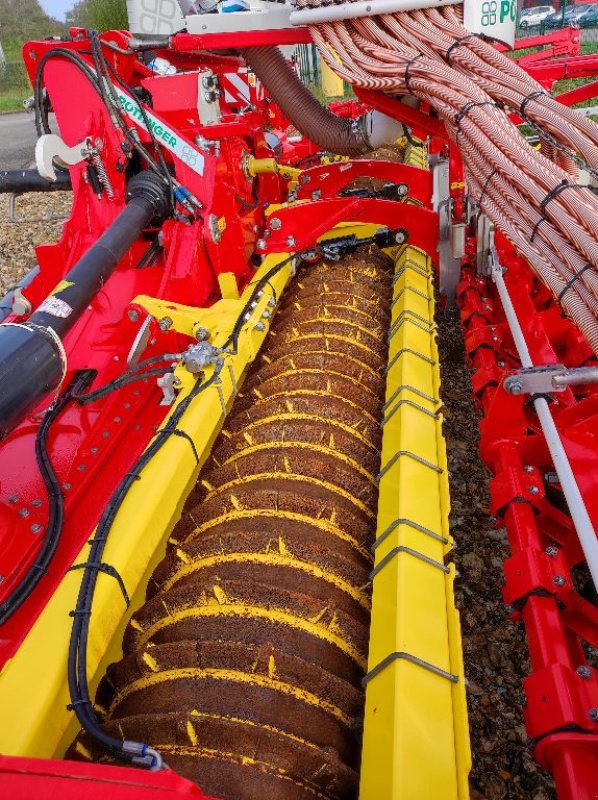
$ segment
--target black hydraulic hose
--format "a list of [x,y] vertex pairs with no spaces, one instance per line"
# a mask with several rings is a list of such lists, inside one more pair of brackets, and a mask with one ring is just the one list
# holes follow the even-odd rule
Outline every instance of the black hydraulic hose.
[[56,170],[57,181],[50,181],[44,178],[34,169],[19,169],[17,170],[0,170],[0,193],[11,193],[20,194],[30,192],[45,192],[68,191],[72,188],[71,180],[68,171],[64,170]]
[[372,149],[369,145],[365,128],[349,119],[338,117],[320,104],[298,77],[279,49],[275,47],[253,47],[240,51],[247,64],[266,88],[285,115],[301,133],[324,150],[341,155],[358,156],[368,152]]
[[127,193],[129,200],[124,209],[98,240],[69,271],[56,289],[38,308],[25,323],[0,325],[0,439],[4,438],[40,401],[47,392],[55,390],[60,384],[66,372],[66,358],[61,340],[77,321],[143,230],[151,223],[160,223],[170,211],[169,192],[161,178],[148,169],[130,180]]
[[87,653],[91,611],[99,572],[103,569],[102,558],[109,534],[119,510],[129,490],[144,468],[164,445],[176,429],[180,419],[197,396],[219,380],[222,365],[220,361],[211,377],[203,383],[199,381],[184,400],[177,406],[165,427],[158,431],[152,443],[123,478],[107,504],[94,534],[88,559],[83,570],[83,575],[76,606],[72,613],[73,621],[68,660],[68,678],[71,706],[84,730],[112,753],[126,761],[154,769],[162,767],[161,758],[157,752],[143,743],[123,741],[105,733],[100,726],[90,694],[87,673]]
[[24,603],[46,573],[58,546],[63,527],[64,515],[64,502],[62,490],[47,449],[49,432],[52,425],[75,395],[81,392],[93,376],[92,370],[79,373],[67,391],[55,400],[44,416],[36,434],[35,446],[36,460],[47,491],[49,510],[48,520],[41,547],[34,562],[18,585],[0,605],[0,625],[4,624]]

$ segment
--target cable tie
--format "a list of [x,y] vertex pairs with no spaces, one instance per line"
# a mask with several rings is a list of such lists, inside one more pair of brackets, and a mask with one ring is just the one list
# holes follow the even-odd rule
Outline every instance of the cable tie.
[[477,38],[476,34],[469,34],[458,39],[454,41],[450,47],[448,48],[445,56],[447,64],[452,67],[451,60],[451,55],[454,50],[460,47],[467,41],[474,38]]
[[410,73],[411,66],[419,59],[424,57],[424,53],[420,53],[410,60],[406,66],[404,75],[405,85],[409,93],[412,95],[414,94],[411,88],[411,79],[412,77]]
[[190,444],[197,464],[199,465],[200,459],[196,447],[195,443],[192,437],[186,432],[180,429],[176,428],[171,432],[175,435],[183,438],[187,440]]
[[457,127],[457,131],[460,132],[460,126],[463,119],[468,115],[470,111],[477,107],[488,106],[498,107],[494,101],[483,101],[479,102],[473,101],[469,101],[456,113],[454,120]]
[[76,700],[72,700],[66,707],[66,711],[73,711],[78,706],[84,705],[91,707],[92,705],[91,700],[81,699]]
[[562,192],[568,189],[581,189],[586,188],[579,184],[570,183],[567,179],[563,179],[553,190],[551,190],[540,204],[540,207],[543,213],[549,203],[556,199]]
[[559,295],[557,299],[560,304],[564,296],[574,285],[577,280],[587,271],[593,268],[592,263],[587,263],[581,270],[577,272],[571,280],[569,280]]
[[537,99],[542,96],[550,96],[543,90],[536,90],[525,97],[522,101],[519,108],[520,115],[525,118],[525,110],[528,104],[533,100]]
[[[104,563],[84,562],[82,563],[73,565],[67,570],[68,572],[82,569],[102,572],[116,579],[118,583],[128,608],[130,600],[123,578],[114,566]],[[80,612],[72,612],[75,613],[82,613]]]
[[532,232],[531,237],[531,243],[533,243],[538,232],[538,230],[541,224],[548,221],[545,216],[542,216],[535,225]]
[[69,612],[69,616],[73,618],[77,617],[78,616],[88,616],[88,618],[91,614],[91,610],[82,610],[76,609]]
[[488,176],[486,180],[479,199],[478,204],[481,208],[481,206],[489,188],[491,182],[494,177],[498,172],[498,169],[494,168]]

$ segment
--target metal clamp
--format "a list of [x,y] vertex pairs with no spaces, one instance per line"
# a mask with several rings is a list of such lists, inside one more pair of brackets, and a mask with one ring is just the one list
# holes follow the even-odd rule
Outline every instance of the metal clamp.
[[589,367],[573,369],[567,369],[564,365],[557,364],[522,369],[508,376],[504,382],[504,387],[506,391],[514,395],[530,394],[534,395],[549,394],[553,392],[563,392],[570,386],[598,383],[598,367]]

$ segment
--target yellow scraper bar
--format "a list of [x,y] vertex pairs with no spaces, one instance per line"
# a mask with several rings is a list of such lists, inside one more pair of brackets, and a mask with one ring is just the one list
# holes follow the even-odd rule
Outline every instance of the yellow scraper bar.
[[377,536],[374,546],[373,592],[361,776],[360,800],[450,800],[467,798],[470,755],[459,617],[453,599],[454,566],[445,564],[452,545],[448,530],[449,495],[446,457],[440,412],[438,355],[435,338],[434,301],[430,259],[423,253],[409,246],[399,253],[395,272],[380,479]]

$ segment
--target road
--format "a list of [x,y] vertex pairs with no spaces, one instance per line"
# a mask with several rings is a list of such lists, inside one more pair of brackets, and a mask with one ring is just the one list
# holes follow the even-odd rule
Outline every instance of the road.
[[19,112],[0,115],[0,170],[20,167],[33,162],[36,137],[33,114]]

